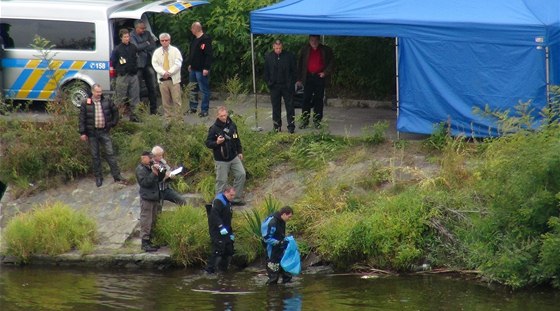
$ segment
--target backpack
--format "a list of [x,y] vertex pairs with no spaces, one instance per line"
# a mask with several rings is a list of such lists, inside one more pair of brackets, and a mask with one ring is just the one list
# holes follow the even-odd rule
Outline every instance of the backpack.
[[272,220],[273,216],[274,215],[270,215],[262,222],[261,227],[261,237],[264,241],[267,237],[268,229],[269,222]]

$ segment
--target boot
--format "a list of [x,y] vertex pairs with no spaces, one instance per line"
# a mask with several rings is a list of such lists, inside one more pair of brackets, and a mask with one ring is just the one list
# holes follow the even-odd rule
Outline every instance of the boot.
[[150,241],[150,240],[143,239],[141,248],[146,252],[154,252],[158,250],[158,248],[153,246]]

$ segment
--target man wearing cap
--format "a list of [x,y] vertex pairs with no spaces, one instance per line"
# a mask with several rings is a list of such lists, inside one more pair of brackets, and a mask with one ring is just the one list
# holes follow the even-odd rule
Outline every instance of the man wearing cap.
[[140,163],[136,168],[136,178],[140,188],[139,190],[141,206],[140,219],[140,235],[142,242],[141,247],[143,251],[150,252],[157,251],[158,248],[152,244],[151,236],[156,220],[158,211],[161,205],[160,200],[160,193],[158,185],[165,175],[161,175],[158,164],[153,164],[152,155],[150,151],[144,151],[141,155]]

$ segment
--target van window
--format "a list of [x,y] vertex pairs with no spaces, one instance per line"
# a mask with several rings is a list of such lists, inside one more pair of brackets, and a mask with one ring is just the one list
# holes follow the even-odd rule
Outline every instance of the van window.
[[50,41],[55,47],[52,49],[61,50],[83,50],[90,51],[95,50],[95,24],[87,22],[59,21],[20,19],[7,19],[3,18],[0,24],[0,33],[4,41],[5,48],[9,48],[32,49],[31,46],[34,36],[37,35]]

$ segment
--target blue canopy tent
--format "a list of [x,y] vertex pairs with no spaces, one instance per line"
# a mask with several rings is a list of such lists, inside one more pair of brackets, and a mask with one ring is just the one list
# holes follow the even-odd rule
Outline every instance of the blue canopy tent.
[[560,67],[560,0],[349,0],[345,2],[330,0],[287,0],[271,6],[252,11],[250,15],[252,41],[254,34],[309,34],[361,36],[395,37],[397,50],[397,88],[398,108],[397,131],[427,134],[432,133],[435,124],[449,121],[453,134],[482,137],[498,135],[497,126],[493,120],[472,112],[475,107],[482,109],[487,105],[493,110],[512,110],[518,103],[531,101],[534,117],[540,121],[540,110],[549,103],[549,85],[558,83]]

